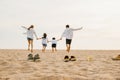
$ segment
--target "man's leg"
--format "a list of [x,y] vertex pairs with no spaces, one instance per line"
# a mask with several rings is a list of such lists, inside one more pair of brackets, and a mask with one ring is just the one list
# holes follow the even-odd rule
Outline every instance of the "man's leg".
[[67,50],[65,51],[69,52],[70,50],[70,44],[66,44]]
[[66,39],[66,44],[67,50],[65,51],[70,52],[70,48],[72,39]]

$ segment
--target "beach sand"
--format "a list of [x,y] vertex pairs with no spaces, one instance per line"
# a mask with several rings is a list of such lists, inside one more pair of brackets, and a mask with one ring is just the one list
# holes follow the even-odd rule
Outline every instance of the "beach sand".
[[[41,50],[35,50],[33,53],[33,55],[38,54],[40,55],[40,61],[36,62],[30,61],[27,60],[28,55],[30,52],[26,50],[18,50],[12,49],[14,50],[5,49],[1,49],[0,52],[0,80],[120,80],[120,61],[115,61],[111,60],[111,58],[117,56],[119,53],[120,55],[120,50],[72,50],[70,51],[72,52],[68,53],[64,50],[58,50],[57,52],[53,53],[49,50],[44,53],[41,52]],[[76,57],[77,60],[75,61],[64,62],[64,57],[65,55],[72,56],[72,55]]]

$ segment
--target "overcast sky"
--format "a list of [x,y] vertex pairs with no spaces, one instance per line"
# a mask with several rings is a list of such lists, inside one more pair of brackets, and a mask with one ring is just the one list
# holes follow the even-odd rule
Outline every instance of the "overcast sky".
[[[61,35],[65,28],[65,24],[69,24],[71,28],[78,28],[82,26],[83,26],[83,30],[78,31],[74,32],[74,35],[72,43],[72,49],[80,49],[78,50],[85,49],[120,49],[120,0],[0,0],[0,49],[26,49],[27,47],[27,42],[26,35],[22,34],[26,31],[20,27],[23,26],[29,27],[32,23],[35,27],[35,30],[38,36],[41,37],[43,33],[47,33],[49,39],[50,41],[52,37],[60,38]],[[34,39],[34,48],[37,49],[42,49],[41,40],[38,40]],[[63,40],[58,42],[58,49],[65,49],[65,37]],[[51,43],[48,43],[48,47],[46,48],[50,49],[51,47]]]

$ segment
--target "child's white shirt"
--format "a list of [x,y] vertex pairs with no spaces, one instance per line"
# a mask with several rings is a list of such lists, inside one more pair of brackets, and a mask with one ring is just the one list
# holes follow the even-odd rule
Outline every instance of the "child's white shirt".
[[51,43],[53,44],[57,44],[57,40],[52,40]]
[[48,38],[42,38],[42,44],[47,44]]

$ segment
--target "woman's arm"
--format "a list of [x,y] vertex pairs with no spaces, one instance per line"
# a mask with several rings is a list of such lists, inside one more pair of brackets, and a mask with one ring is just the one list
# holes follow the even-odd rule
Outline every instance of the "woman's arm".
[[34,36],[35,34],[36,39],[38,39],[36,32],[33,30]]
[[58,39],[55,41],[60,41],[62,39]]
[[28,29],[28,28],[24,26],[20,26],[23,27],[21,28]]

